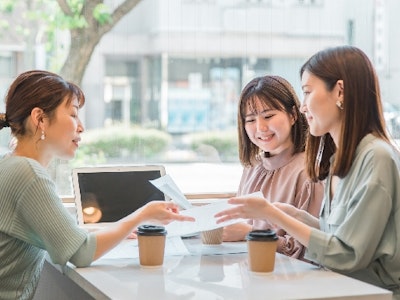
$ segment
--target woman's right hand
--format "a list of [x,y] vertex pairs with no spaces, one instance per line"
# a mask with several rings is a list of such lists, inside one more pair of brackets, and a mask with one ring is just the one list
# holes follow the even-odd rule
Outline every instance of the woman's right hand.
[[179,213],[179,207],[174,203],[170,201],[151,201],[136,211],[140,216],[141,222],[153,222],[160,223],[165,225],[173,221],[196,221],[193,217],[186,216]]
[[269,211],[276,208],[271,205],[266,199],[258,197],[234,197],[228,200],[228,204],[234,204],[229,208],[224,210],[218,213],[214,216],[217,220],[217,224],[227,221],[241,218],[244,219],[267,219],[269,216]]

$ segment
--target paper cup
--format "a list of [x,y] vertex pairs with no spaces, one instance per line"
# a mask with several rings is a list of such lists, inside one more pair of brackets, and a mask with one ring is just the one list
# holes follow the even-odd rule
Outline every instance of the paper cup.
[[248,249],[249,268],[251,272],[264,274],[268,273],[273,272],[275,264],[275,256],[277,245],[278,238],[275,232],[271,230],[255,230],[248,233],[246,237]]
[[141,267],[154,268],[163,266],[165,245],[166,236],[167,232],[163,226],[146,225],[142,225],[138,227],[137,236],[138,234],[139,258]]
[[203,244],[208,245],[217,245],[222,243],[223,233],[223,227],[222,227],[215,229],[201,232],[201,239]]

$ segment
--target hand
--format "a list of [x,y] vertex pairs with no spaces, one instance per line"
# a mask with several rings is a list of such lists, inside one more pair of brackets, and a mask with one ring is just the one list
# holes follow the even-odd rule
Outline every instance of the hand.
[[136,231],[131,232],[126,238],[129,239],[137,239],[137,235]]
[[235,219],[241,218],[248,219],[267,219],[267,211],[273,206],[263,198],[256,197],[245,198],[247,197],[233,197],[227,203],[236,205],[233,208],[227,209],[216,214],[215,217],[218,218],[217,223],[219,223],[230,220]]
[[194,221],[195,219],[191,217],[179,214],[179,210],[177,205],[170,201],[151,201],[139,209],[138,212],[141,216],[142,222],[147,221],[155,221],[156,223],[160,223],[165,225],[173,221]]
[[223,232],[223,241],[228,242],[242,241],[245,240],[247,233],[252,230],[252,226],[250,224],[244,223],[237,223],[224,227]]

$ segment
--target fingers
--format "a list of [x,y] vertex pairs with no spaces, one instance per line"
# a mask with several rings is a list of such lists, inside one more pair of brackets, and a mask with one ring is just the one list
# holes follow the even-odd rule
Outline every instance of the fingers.
[[191,217],[192,216],[187,216],[179,214],[175,214],[177,215],[174,215],[174,219],[180,221],[191,221],[191,222],[195,221],[195,218]]
[[214,215],[214,217],[223,217],[221,216],[236,214],[240,208],[238,207],[234,207],[236,208],[233,208],[221,211]]
[[231,198],[228,201],[229,204],[243,204],[247,202],[249,198],[235,197]]
[[171,202],[163,202],[166,204],[166,208],[170,214],[169,218],[171,222],[172,221],[176,220],[177,221],[188,221],[192,222],[196,219],[190,216],[183,215],[179,213],[179,208],[175,203]]
[[133,232],[131,232],[127,237],[127,239],[137,239],[137,234]]

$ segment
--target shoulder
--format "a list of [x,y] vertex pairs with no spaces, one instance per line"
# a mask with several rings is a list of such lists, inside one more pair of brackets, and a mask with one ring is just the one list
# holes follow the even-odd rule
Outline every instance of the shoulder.
[[399,164],[400,154],[396,148],[392,145],[385,141],[379,138],[375,137],[371,135],[367,135],[364,139],[362,139],[357,149],[356,154],[356,161],[359,160],[360,162],[376,164],[384,164],[385,162],[393,164],[398,166]]
[[1,167],[2,171],[2,175],[13,181],[10,182],[17,182],[23,180],[24,178],[31,180],[38,177],[43,178],[49,178],[48,171],[35,160],[24,157],[11,156],[9,157],[3,158],[0,162]]
[[367,135],[360,143],[357,149],[355,159],[349,174],[348,175],[356,181],[373,182],[382,186],[393,184],[396,182],[400,183],[399,168],[400,170],[400,155],[393,145],[381,139],[375,137],[371,135]]

